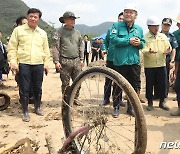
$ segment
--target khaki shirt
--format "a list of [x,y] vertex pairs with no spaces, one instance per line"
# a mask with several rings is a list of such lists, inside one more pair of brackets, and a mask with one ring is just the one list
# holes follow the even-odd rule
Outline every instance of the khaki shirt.
[[8,44],[8,59],[10,62],[11,63],[16,64],[20,63],[34,65],[41,64],[45,64],[46,66],[49,61],[50,55],[50,54],[47,36],[46,32],[37,26],[35,30],[33,30],[27,25],[29,24],[24,24],[24,25],[16,27],[13,32],[11,36],[10,40]]
[[[143,55],[144,59],[144,67],[147,68],[161,67],[166,66],[166,56],[165,51],[169,49],[172,50],[171,46],[167,37],[165,34],[159,33],[155,36],[153,36],[149,31],[145,36],[146,43],[145,44],[144,48],[142,50]],[[149,51],[150,49],[154,51],[156,51],[156,53],[150,53]]]
[[80,32],[73,28],[72,29],[68,29],[64,26],[63,26],[59,29],[57,42],[56,47],[57,48],[54,48],[52,52],[53,56],[53,61],[54,63],[59,62],[59,58],[62,57],[71,59],[76,58],[80,58],[80,60],[83,60],[84,58],[84,52],[82,46],[82,40]]

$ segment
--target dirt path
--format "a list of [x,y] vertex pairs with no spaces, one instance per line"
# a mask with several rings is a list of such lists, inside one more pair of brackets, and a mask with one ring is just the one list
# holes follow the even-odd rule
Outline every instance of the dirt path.
[[[54,66],[51,62],[49,75],[44,77],[43,88],[43,95],[42,99],[43,103],[43,109],[46,116],[40,117],[33,113],[33,105],[29,105],[29,110],[31,119],[29,123],[22,122],[21,116],[22,116],[20,105],[18,101],[18,92],[16,89],[16,84],[14,80],[14,76],[10,75],[6,82],[4,82],[4,86],[0,86],[0,88],[10,95],[12,100],[10,106],[4,111],[0,111],[0,147],[5,144],[6,145],[10,145],[14,143],[23,138],[27,137],[31,139],[39,142],[40,147],[37,154],[44,154],[48,153],[47,147],[45,147],[45,134],[47,133],[52,135],[53,141],[55,145],[56,151],[60,148],[62,144],[61,140],[64,136],[61,119],[61,89],[60,91],[61,83],[59,78],[59,74],[55,74]],[[180,149],[173,149],[169,150],[159,149],[161,142],[166,141],[180,141],[180,117],[171,117],[169,112],[175,111],[177,107],[177,103],[173,99],[175,96],[175,94],[171,93],[168,98],[167,105],[172,109],[169,111],[164,111],[158,108],[158,103],[156,100],[154,103],[155,108],[152,112],[147,112],[145,108],[146,108],[147,104],[143,104],[147,124],[148,132],[148,140],[147,153],[155,154],[159,153],[160,154],[175,154],[180,153]],[[142,86],[142,95],[144,98],[144,91],[145,86],[143,81]]]

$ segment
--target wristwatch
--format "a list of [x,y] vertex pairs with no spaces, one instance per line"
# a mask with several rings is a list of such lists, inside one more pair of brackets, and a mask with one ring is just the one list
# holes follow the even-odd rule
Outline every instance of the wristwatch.
[[170,61],[170,63],[174,63],[176,61]]

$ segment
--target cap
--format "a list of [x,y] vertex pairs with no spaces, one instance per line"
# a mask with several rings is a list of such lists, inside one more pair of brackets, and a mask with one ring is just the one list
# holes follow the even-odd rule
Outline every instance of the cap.
[[172,24],[172,20],[169,18],[165,18],[162,20],[162,24],[167,24],[171,26]]
[[124,9],[125,10],[133,10],[137,12],[137,9],[135,5],[131,3],[130,3],[126,5]]
[[160,25],[160,21],[158,17],[154,16],[152,16],[148,18],[147,21],[147,25]]
[[59,18],[59,21],[62,23],[64,23],[64,19],[66,18],[73,17],[75,19],[77,19],[81,17],[76,17],[74,13],[69,11],[66,11],[63,15],[63,16]]

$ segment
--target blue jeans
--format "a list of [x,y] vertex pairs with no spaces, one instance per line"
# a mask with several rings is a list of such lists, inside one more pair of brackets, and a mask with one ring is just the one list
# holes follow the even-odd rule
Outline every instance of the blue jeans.
[[33,86],[33,91],[35,99],[39,99],[37,98],[42,95],[42,86],[44,70],[44,65],[42,64],[34,65],[24,64],[20,63],[19,66],[19,92],[20,98],[29,98],[30,88],[31,90],[31,83]]

